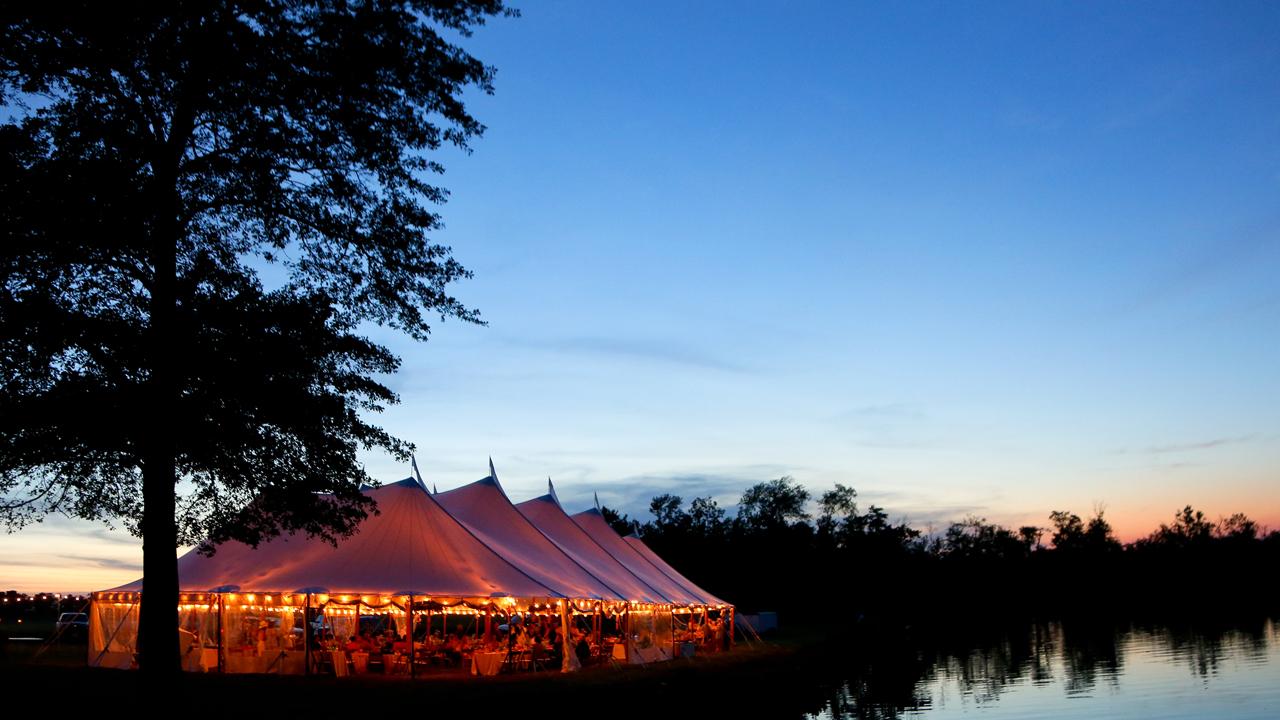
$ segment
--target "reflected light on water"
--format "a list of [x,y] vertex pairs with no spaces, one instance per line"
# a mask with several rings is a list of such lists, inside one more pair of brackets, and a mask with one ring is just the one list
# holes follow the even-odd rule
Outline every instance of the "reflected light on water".
[[1083,621],[1047,622],[997,630],[984,637],[946,640],[879,662],[875,658],[849,669],[848,680],[829,698],[823,711],[810,718],[926,718],[930,720],[955,717],[1024,718],[1175,718],[1272,719],[1280,717],[1280,630],[1272,619],[1222,626],[1127,623],[1118,625]]

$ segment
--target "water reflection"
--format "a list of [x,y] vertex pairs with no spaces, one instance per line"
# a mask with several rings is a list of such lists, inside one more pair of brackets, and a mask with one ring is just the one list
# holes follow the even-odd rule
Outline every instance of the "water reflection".
[[1107,715],[1119,717],[1184,714],[1189,706],[1225,717],[1264,717],[1280,704],[1280,640],[1274,620],[1261,619],[1242,623],[1112,623],[1087,620],[1040,622],[978,630],[973,627],[932,629],[904,637],[864,640],[840,658],[842,682],[827,692],[823,711],[809,717],[840,719],[935,718],[979,712],[987,716],[1096,717],[1105,702]]

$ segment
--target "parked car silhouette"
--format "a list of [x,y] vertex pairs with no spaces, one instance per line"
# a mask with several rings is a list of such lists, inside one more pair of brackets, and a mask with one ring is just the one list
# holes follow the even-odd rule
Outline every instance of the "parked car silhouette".
[[55,623],[55,633],[61,637],[78,639],[87,637],[89,623],[87,614],[78,612],[63,612]]

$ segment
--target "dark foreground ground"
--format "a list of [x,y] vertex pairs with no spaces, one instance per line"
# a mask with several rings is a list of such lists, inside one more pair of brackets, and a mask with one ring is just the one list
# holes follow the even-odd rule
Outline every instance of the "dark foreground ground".
[[144,708],[165,709],[180,717],[236,717],[259,713],[367,717],[399,713],[439,713],[455,717],[603,717],[794,717],[821,709],[824,695],[813,691],[832,648],[814,630],[799,630],[764,642],[740,643],[734,652],[643,666],[592,668],[576,674],[528,673],[494,677],[440,676],[413,679],[367,675],[340,679],[327,677],[184,675],[161,688],[153,688],[136,672],[93,669],[81,665],[84,646],[53,647],[31,663],[30,650],[10,644],[0,665],[8,710],[15,710],[14,698],[21,697],[50,712],[135,712]]

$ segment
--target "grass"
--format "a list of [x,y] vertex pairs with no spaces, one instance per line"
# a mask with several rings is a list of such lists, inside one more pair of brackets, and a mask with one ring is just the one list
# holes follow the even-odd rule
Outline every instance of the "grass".
[[46,638],[53,634],[55,627],[55,620],[25,620],[21,622],[6,622],[0,623],[0,637],[33,637]]

